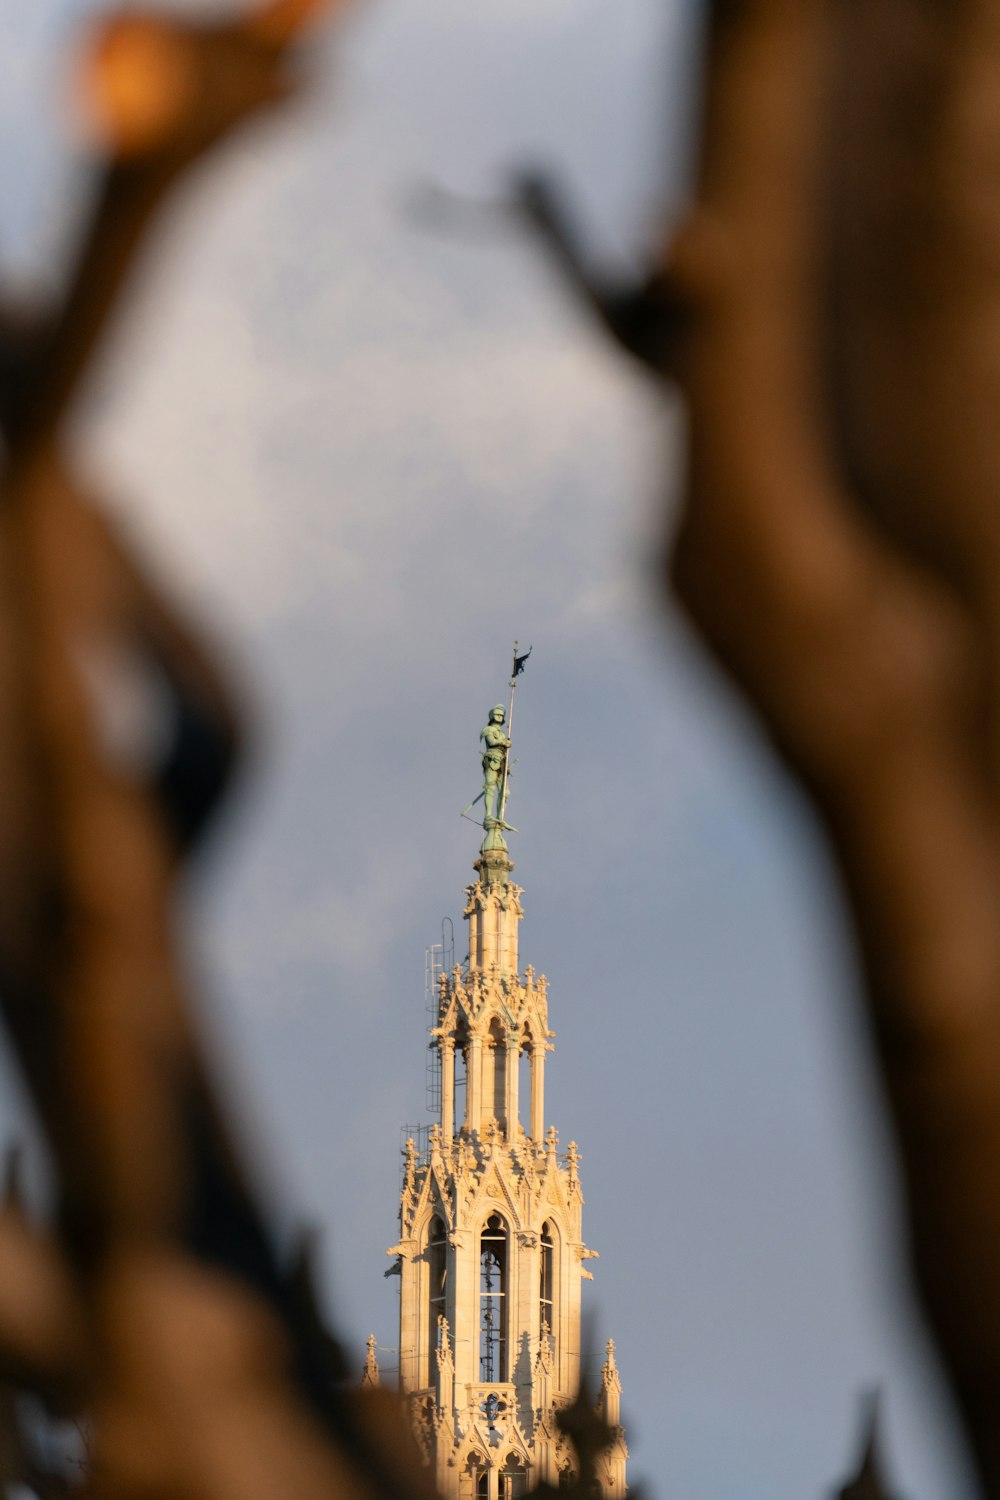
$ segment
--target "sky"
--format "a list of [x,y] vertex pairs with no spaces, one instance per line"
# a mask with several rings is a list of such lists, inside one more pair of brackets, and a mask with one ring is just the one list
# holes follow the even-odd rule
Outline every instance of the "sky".
[[[312,50],[308,93],[285,115],[251,131],[185,186],[143,271],[77,424],[77,457],[124,527],[231,659],[257,732],[247,786],[187,892],[192,961],[205,995],[204,1027],[278,1224],[321,1228],[325,1306],[360,1369],[369,1330],[387,1373],[396,1362],[396,1281],[382,1278],[396,1234],[402,1125],[426,1124],[423,954],[450,915],[458,932],[478,834],[458,814],[480,788],[478,730],[505,687],[513,638],[534,647],[516,704],[511,848],[524,893],[521,957],[548,975],[556,1051],[547,1068],[547,1119],[582,1148],[585,1240],[601,1254],[583,1294],[599,1341],[615,1336],[633,1481],[661,1500],[819,1500],[851,1465],[862,1394],[881,1386],[887,1451],[896,1488],[910,1500],[970,1500],[951,1419],[907,1291],[891,1153],[857,1002],[857,974],[839,898],[810,812],[660,589],[656,568],[682,477],[683,413],[601,341],[529,235],[499,214],[447,233],[423,223],[412,205],[426,183],[491,199],[515,166],[546,164],[562,176],[598,262],[626,272],[683,209],[698,85],[698,0],[376,0]],[[3,51],[0,247],[12,286],[51,281],[80,207],[82,186],[60,98],[69,39],[95,5],[76,0],[0,4]],[[3,1126],[22,1131],[15,1079],[6,1078]]]

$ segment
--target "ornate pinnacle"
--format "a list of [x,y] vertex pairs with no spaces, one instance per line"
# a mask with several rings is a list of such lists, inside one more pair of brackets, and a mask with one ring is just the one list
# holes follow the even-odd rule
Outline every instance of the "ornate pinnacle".
[[377,1389],[380,1385],[380,1374],[376,1354],[376,1340],[374,1334],[370,1334],[367,1341],[367,1352],[361,1384],[363,1389]]
[[415,1171],[418,1153],[413,1137],[407,1139],[403,1149],[404,1159],[404,1190],[409,1193],[413,1190],[415,1178]]
[[451,1347],[448,1320],[443,1314],[439,1314],[438,1319],[439,1332],[437,1354],[439,1366],[449,1364],[451,1360]]

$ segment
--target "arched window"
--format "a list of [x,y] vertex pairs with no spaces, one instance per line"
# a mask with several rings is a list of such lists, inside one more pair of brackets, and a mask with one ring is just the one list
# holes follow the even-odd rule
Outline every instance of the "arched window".
[[547,1327],[554,1341],[556,1336],[555,1310],[555,1243],[552,1223],[546,1222],[542,1230],[540,1244],[539,1289],[539,1323],[540,1329]]
[[428,1235],[427,1252],[429,1278],[428,1375],[428,1383],[433,1383],[435,1376],[435,1355],[439,1339],[439,1317],[446,1315],[447,1244],[445,1225],[439,1216],[435,1216],[431,1222]]
[[488,1500],[489,1488],[489,1474],[487,1460],[482,1453],[474,1451],[469,1456],[460,1490],[461,1495],[472,1500]]
[[484,1382],[505,1381],[507,1376],[506,1311],[507,1274],[507,1234],[504,1221],[495,1213],[488,1219],[481,1236],[480,1267],[480,1380]]
[[527,1474],[523,1463],[517,1455],[511,1453],[505,1462],[499,1477],[499,1494],[500,1500],[520,1500],[527,1492]]

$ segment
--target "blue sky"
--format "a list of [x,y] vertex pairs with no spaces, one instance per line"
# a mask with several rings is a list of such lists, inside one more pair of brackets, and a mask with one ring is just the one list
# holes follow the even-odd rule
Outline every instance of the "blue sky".
[[[545,161],[564,173],[601,259],[626,267],[683,204],[699,17],[695,0],[379,0],[316,51],[313,90],[287,117],[246,137],[184,190],[121,326],[77,434],[79,459],[129,529],[229,650],[260,724],[249,790],[190,891],[193,957],[209,995],[205,1023],[282,1223],[323,1224],[328,1307],[360,1363],[369,1329],[394,1364],[396,1284],[382,1279],[395,1234],[400,1124],[424,1120],[423,952],[447,914],[459,921],[477,835],[457,814],[479,788],[478,730],[504,686],[512,637],[535,646],[517,706],[513,852],[525,891],[522,956],[548,975],[556,1051],[548,1072],[548,1119],[582,1147],[586,1240],[602,1254],[586,1294],[600,1337],[616,1337],[634,1477],[666,1500],[779,1500],[823,1495],[850,1462],[860,1393],[881,1383],[894,1476],[910,1500],[967,1496],[935,1374],[901,1286],[895,1188],[838,900],[809,813],[679,620],[660,601],[653,562],[683,463],[683,417],[604,347],[524,234],[430,235],[406,216],[410,192],[424,180],[490,194],[515,162]],[[79,195],[54,103],[67,34],[94,5],[39,0],[0,8],[6,65],[0,246],[21,277],[50,275]]]

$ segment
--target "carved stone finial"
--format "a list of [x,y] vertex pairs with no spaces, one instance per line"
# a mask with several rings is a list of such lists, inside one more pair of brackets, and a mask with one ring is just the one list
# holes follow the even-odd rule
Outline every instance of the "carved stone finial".
[[620,1409],[622,1385],[616,1362],[614,1340],[609,1338],[606,1348],[606,1353],[602,1371],[601,1387],[598,1395],[597,1410],[599,1416],[609,1429],[619,1429],[621,1420]]
[[418,1155],[416,1145],[412,1138],[408,1138],[403,1149],[404,1161],[404,1171],[403,1175],[404,1193],[413,1194],[416,1175],[416,1168]]
[[380,1375],[376,1352],[376,1339],[374,1334],[370,1334],[367,1341],[367,1351],[361,1384],[363,1389],[377,1389],[380,1385]]

